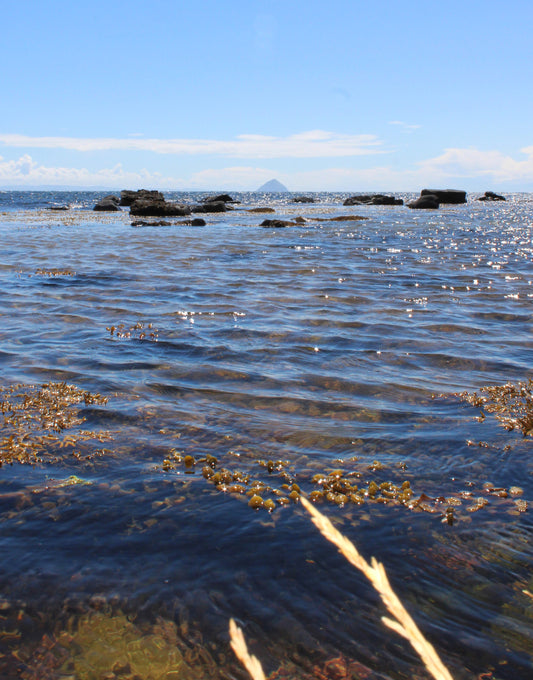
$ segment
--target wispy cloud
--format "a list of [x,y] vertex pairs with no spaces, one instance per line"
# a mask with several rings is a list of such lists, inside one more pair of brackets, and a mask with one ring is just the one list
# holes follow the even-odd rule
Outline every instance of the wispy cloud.
[[389,121],[388,124],[396,126],[402,131],[400,132],[410,133],[416,130],[421,128],[421,125],[417,124],[409,124],[402,121],[395,120],[393,121]]
[[34,137],[16,134],[0,134],[0,143],[8,147],[63,149],[84,152],[119,150],[126,151],[145,151],[162,154],[189,155],[214,155],[241,158],[297,158],[348,157],[384,153],[381,140],[377,136],[366,134],[355,135],[341,134],[320,130],[314,130],[283,137],[248,134],[239,135],[232,140],[188,139],[95,138],[55,137]]

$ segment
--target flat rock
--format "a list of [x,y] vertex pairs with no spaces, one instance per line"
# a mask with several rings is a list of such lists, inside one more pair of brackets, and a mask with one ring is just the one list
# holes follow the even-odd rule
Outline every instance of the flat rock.
[[460,190],[454,190],[450,189],[442,190],[437,190],[423,189],[421,192],[421,196],[430,195],[434,195],[439,199],[439,203],[444,204],[461,204],[467,202],[466,195],[466,191]]

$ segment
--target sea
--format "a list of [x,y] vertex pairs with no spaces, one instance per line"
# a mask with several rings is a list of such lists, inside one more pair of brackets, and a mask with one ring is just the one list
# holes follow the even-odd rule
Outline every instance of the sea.
[[[403,206],[342,205],[348,193],[309,193],[310,203],[295,202],[296,194],[233,193],[228,212],[205,214],[206,226],[191,226],[185,218],[168,218],[169,225],[134,225],[128,207],[109,214],[92,210],[104,192],[3,191],[0,195],[0,673],[2,680],[164,680],[249,677],[230,646],[229,623],[233,618],[269,680],[421,680],[432,677],[410,642],[383,622],[390,614],[371,582],[320,533],[299,499],[304,494],[367,559],[383,564],[392,588],[455,680],[527,680],[533,677],[533,309],[533,194],[511,193],[502,202],[483,202],[470,193],[466,203],[419,211]],[[192,205],[216,192],[164,192],[167,199]],[[261,226],[265,219],[285,220],[285,227]],[[417,195],[397,193],[406,203]]]

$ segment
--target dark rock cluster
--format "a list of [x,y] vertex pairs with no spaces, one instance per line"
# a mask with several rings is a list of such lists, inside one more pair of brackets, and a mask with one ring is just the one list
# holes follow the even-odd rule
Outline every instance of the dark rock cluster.
[[497,194],[491,191],[486,191],[484,195],[478,198],[477,200],[482,201],[504,201],[507,199],[503,196]]
[[380,194],[364,194],[362,195],[355,195],[348,198],[344,201],[343,205],[347,206],[358,205],[403,205],[403,200],[391,196]]
[[466,195],[466,191],[449,189],[444,190],[430,189],[423,189],[419,198],[408,204],[408,207],[412,209],[438,209],[441,204],[462,204],[467,202]]

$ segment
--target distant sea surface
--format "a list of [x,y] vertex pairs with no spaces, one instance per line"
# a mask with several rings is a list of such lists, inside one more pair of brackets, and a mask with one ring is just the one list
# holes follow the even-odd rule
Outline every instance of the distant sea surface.
[[[228,622],[233,616],[271,679],[421,679],[430,677],[409,643],[383,624],[384,607],[368,582],[319,534],[297,498],[306,493],[366,557],[381,560],[398,595],[455,679],[526,680],[533,677],[533,466],[532,437],[504,429],[495,414],[465,402],[458,394],[533,378],[533,194],[509,194],[505,202],[483,203],[470,194],[466,203],[423,212],[404,207],[342,206],[348,194],[316,193],[314,203],[294,203],[294,194],[234,194],[233,211],[204,215],[207,225],[133,226],[128,207],[111,214],[91,210],[103,192],[0,192],[0,454],[5,462],[0,468],[0,676],[5,679],[105,678],[246,678],[228,645]],[[292,221],[298,216],[305,220],[280,229],[259,226],[268,217]],[[166,193],[167,199],[194,204],[208,194]],[[275,213],[250,212],[261,206]]]

